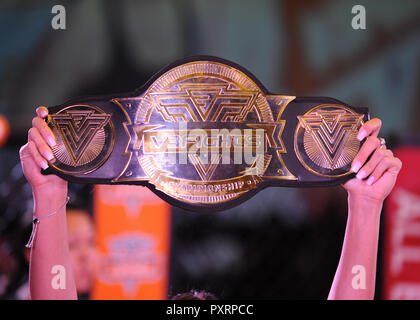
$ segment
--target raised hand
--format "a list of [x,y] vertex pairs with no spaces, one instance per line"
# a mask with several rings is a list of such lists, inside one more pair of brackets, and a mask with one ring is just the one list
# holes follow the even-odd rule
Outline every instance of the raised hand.
[[41,175],[41,168],[45,169],[49,167],[49,162],[53,163],[55,159],[51,148],[55,146],[56,142],[54,135],[52,131],[44,120],[48,115],[48,109],[42,106],[36,109],[37,116],[32,119],[32,127],[28,132],[28,142],[19,150],[22,168],[25,176],[35,192],[45,188],[52,190],[56,188],[66,190],[67,186],[67,182],[55,175]]
[[380,119],[375,118],[366,122],[359,130],[358,139],[360,140],[367,139],[352,162],[352,171],[357,173],[356,177],[346,182],[343,187],[348,191],[349,195],[355,196],[359,199],[366,199],[366,201],[373,201],[382,203],[389,194],[394,186],[399,172],[402,166],[401,161],[393,155],[392,151],[387,149],[383,139],[377,138],[382,124]]

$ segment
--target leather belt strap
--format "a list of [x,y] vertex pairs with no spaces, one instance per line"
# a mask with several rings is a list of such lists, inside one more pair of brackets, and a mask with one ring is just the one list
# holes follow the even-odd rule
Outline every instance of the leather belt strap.
[[181,60],[166,67],[158,73],[141,88],[130,93],[110,96],[79,98],[49,109],[48,124],[56,135],[57,146],[52,149],[56,159],[43,174],[55,174],[71,182],[105,184],[136,184],[146,186],[171,204],[193,211],[218,211],[234,206],[247,199],[263,188],[270,186],[304,187],[337,185],[352,177],[350,166],[361,145],[357,138],[358,129],[369,117],[368,108],[355,108],[335,99],[324,97],[299,97],[269,93],[253,75],[242,67],[220,58],[201,56]]

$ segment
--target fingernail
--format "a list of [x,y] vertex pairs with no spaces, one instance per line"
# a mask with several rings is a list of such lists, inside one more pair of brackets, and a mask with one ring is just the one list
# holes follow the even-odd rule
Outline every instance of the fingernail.
[[357,177],[360,181],[361,180],[366,177],[366,175],[365,171],[361,170],[363,171],[361,171],[356,175],[356,179]]
[[370,176],[366,182],[366,184],[370,186],[371,185],[373,184],[374,180],[375,180],[373,176]]
[[44,161],[40,161],[40,165],[44,170],[48,168],[48,163]]
[[45,151],[44,153],[44,157],[48,159],[50,162],[54,157],[54,155],[49,151]]
[[367,133],[366,132],[365,130],[361,130],[358,134],[357,138],[360,142],[361,141],[365,138]]
[[355,173],[357,173],[360,169],[362,165],[362,163],[361,162],[357,162],[352,166],[351,170]]
[[50,136],[48,137],[47,138],[47,143],[48,143],[50,147],[52,147],[56,146],[56,142],[55,139]]

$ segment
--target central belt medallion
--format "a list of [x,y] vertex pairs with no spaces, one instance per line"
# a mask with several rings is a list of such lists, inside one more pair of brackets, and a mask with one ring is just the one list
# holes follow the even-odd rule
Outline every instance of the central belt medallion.
[[234,199],[255,188],[266,176],[290,180],[297,179],[285,166],[281,156],[285,149],[281,136],[285,122],[281,117],[282,111],[295,96],[266,96],[262,91],[248,76],[232,67],[215,62],[191,62],[172,69],[155,81],[143,95],[137,98],[117,98],[112,100],[126,109],[135,109],[134,123],[125,123],[126,131],[130,139],[126,151],[132,154],[131,162],[114,182],[145,180],[154,185],[156,189],[175,198],[192,203],[215,204]]

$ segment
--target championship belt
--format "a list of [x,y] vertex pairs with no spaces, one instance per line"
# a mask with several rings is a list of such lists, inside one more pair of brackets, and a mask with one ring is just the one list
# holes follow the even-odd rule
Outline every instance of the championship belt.
[[142,87],[129,94],[75,99],[62,105],[49,108],[48,123],[56,136],[57,144],[53,149],[55,159],[43,174],[55,174],[71,182],[102,184],[134,184],[146,186],[170,204],[192,211],[217,211],[232,207],[249,198],[261,189],[270,186],[301,187],[338,185],[353,177],[350,166],[361,145],[357,138],[358,130],[369,117],[368,108],[355,108],[335,99],[323,97],[299,97],[269,93],[254,75],[240,66],[220,58],[201,56],[179,61],[164,68]]

